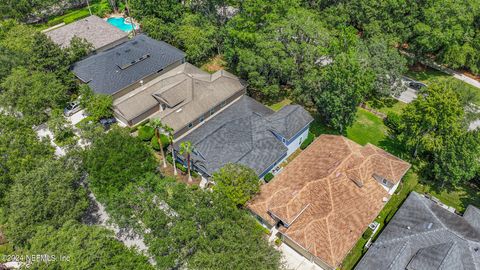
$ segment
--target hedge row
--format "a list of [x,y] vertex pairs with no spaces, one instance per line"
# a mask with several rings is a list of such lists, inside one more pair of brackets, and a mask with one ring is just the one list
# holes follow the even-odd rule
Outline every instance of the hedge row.
[[315,139],[315,135],[311,132],[309,131],[307,138],[303,141],[300,147],[303,150],[307,148],[314,140]]

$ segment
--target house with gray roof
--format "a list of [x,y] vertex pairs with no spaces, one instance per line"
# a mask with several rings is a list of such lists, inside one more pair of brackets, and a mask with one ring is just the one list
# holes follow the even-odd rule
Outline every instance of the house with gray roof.
[[[220,168],[229,163],[237,163],[245,165],[253,169],[262,178],[298,148],[308,134],[309,126],[313,119],[309,113],[299,105],[287,105],[276,113],[262,104],[247,96],[242,96],[230,105],[224,108],[204,123],[181,138],[177,140],[173,147],[178,153],[180,142],[185,141],[191,141],[194,150],[191,156],[193,168],[207,178]],[[177,158],[184,162],[183,157],[177,154]]]
[[102,52],[96,54],[77,62],[72,66],[72,70],[76,77],[84,83],[88,84],[95,93],[110,95],[115,99],[122,96],[139,87],[156,77],[184,63],[185,55],[182,51],[164,42],[155,40],[145,35],[139,35],[126,42]]
[[188,63],[184,63],[157,77],[142,86],[135,89],[128,94],[116,99],[113,104],[114,112],[117,119],[129,126],[134,126],[150,118],[160,118],[162,122],[174,130],[174,136],[178,137],[196,127],[224,107],[245,94],[246,84],[235,76],[226,71],[221,70],[211,74],[200,69]]
[[415,192],[412,192],[375,242],[354,269],[359,270],[384,269],[429,270],[480,270],[480,210],[470,204],[463,216],[458,215],[449,211],[433,200]]
[[69,24],[47,29],[43,32],[54,42],[63,48],[70,46],[71,39],[75,36],[84,39],[93,45],[95,51],[101,51],[106,50],[122,43],[128,41],[128,33],[127,33],[108,23],[104,20],[94,15],[88,17]]

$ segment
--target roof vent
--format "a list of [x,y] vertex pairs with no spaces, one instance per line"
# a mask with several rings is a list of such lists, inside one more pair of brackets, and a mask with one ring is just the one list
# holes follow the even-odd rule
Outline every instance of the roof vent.
[[474,250],[476,252],[478,252],[479,248],[477,247],[475,247]]
[[409,230],[412,228],[409,226],[405,227]]
[[430,223],[427,225],[427,229],[431,229],[433,225],[433,223]]
[[176,111],[178,113],[182,111],[182,108],[181,108]]

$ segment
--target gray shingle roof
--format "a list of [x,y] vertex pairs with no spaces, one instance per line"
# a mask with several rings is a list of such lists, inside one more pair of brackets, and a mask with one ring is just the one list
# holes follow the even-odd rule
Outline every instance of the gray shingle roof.
[[150,38],[145,35],[138,35],[132,39],[106,51],[98,53],[78,62],[73,65],[73,71],[78,78],[89,85],[94,92],[105,94],[113,94],[126,87],[140,80],[165,68],[178,61],[183,61],[185,54],[178,49],[164,42],[155,40]]
[[228,163],[238,163],[243,164],[253,169],[259,174],[263,172],[271,165],[280,158],[287,153],[287,147],[274,136],[269,125],[268,118],[274,116],[276,113],[260,103],[247,96],[243,96],[224,110],[190,133],[175,144],[176,150],[182,141],[191,141],[197,153],[192,155],[192,159],[195,165],[211,175],[214,172]]
[[292,138],[296,133],[308,124],[314,120],[312,116],[304,109],[299,105],[290,105],[284,107],[276,113],[271,115],[266,118],[270,127],[274,131],[279,134],[281,134],[288,140]]
[[66,25],[43,33],[51,38],[53,42],[64,48],[69,46],[71,39],[75,36],[86,39],[96,49],[100,48],[115,42],[128,36],[128,33],[127,33],[108,23],[102,19],[94,15],[88,17]]
[[388,269],[427,270],[434,269],[451,270],[462,269],[469,270],[480,269],[480,231],[471,225],[464,217],[451,213],[418,193],[412,192],[387,226],[356,267],[355,270]]

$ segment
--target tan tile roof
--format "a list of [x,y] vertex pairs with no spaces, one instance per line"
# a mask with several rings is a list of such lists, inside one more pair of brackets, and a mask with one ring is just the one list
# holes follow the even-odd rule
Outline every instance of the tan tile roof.
[[272,225],[276,223],[272,216],[282,221],[287,226],[280,229],[283,234],[325,262],[333,267],[338,267],[349,251],[355,244],[367,227],[374,219],[383,207],[383,198],[388,196],[388,192],[373,178],[373,174],[377,174],[395,183],[399,182],[411,165],[372,145],[361,146],[345,137],[332,135],[321,135],[318,139],[289,164],[286,168],[269,183],[261,187],[261,192],[248,204],[248,208]]

